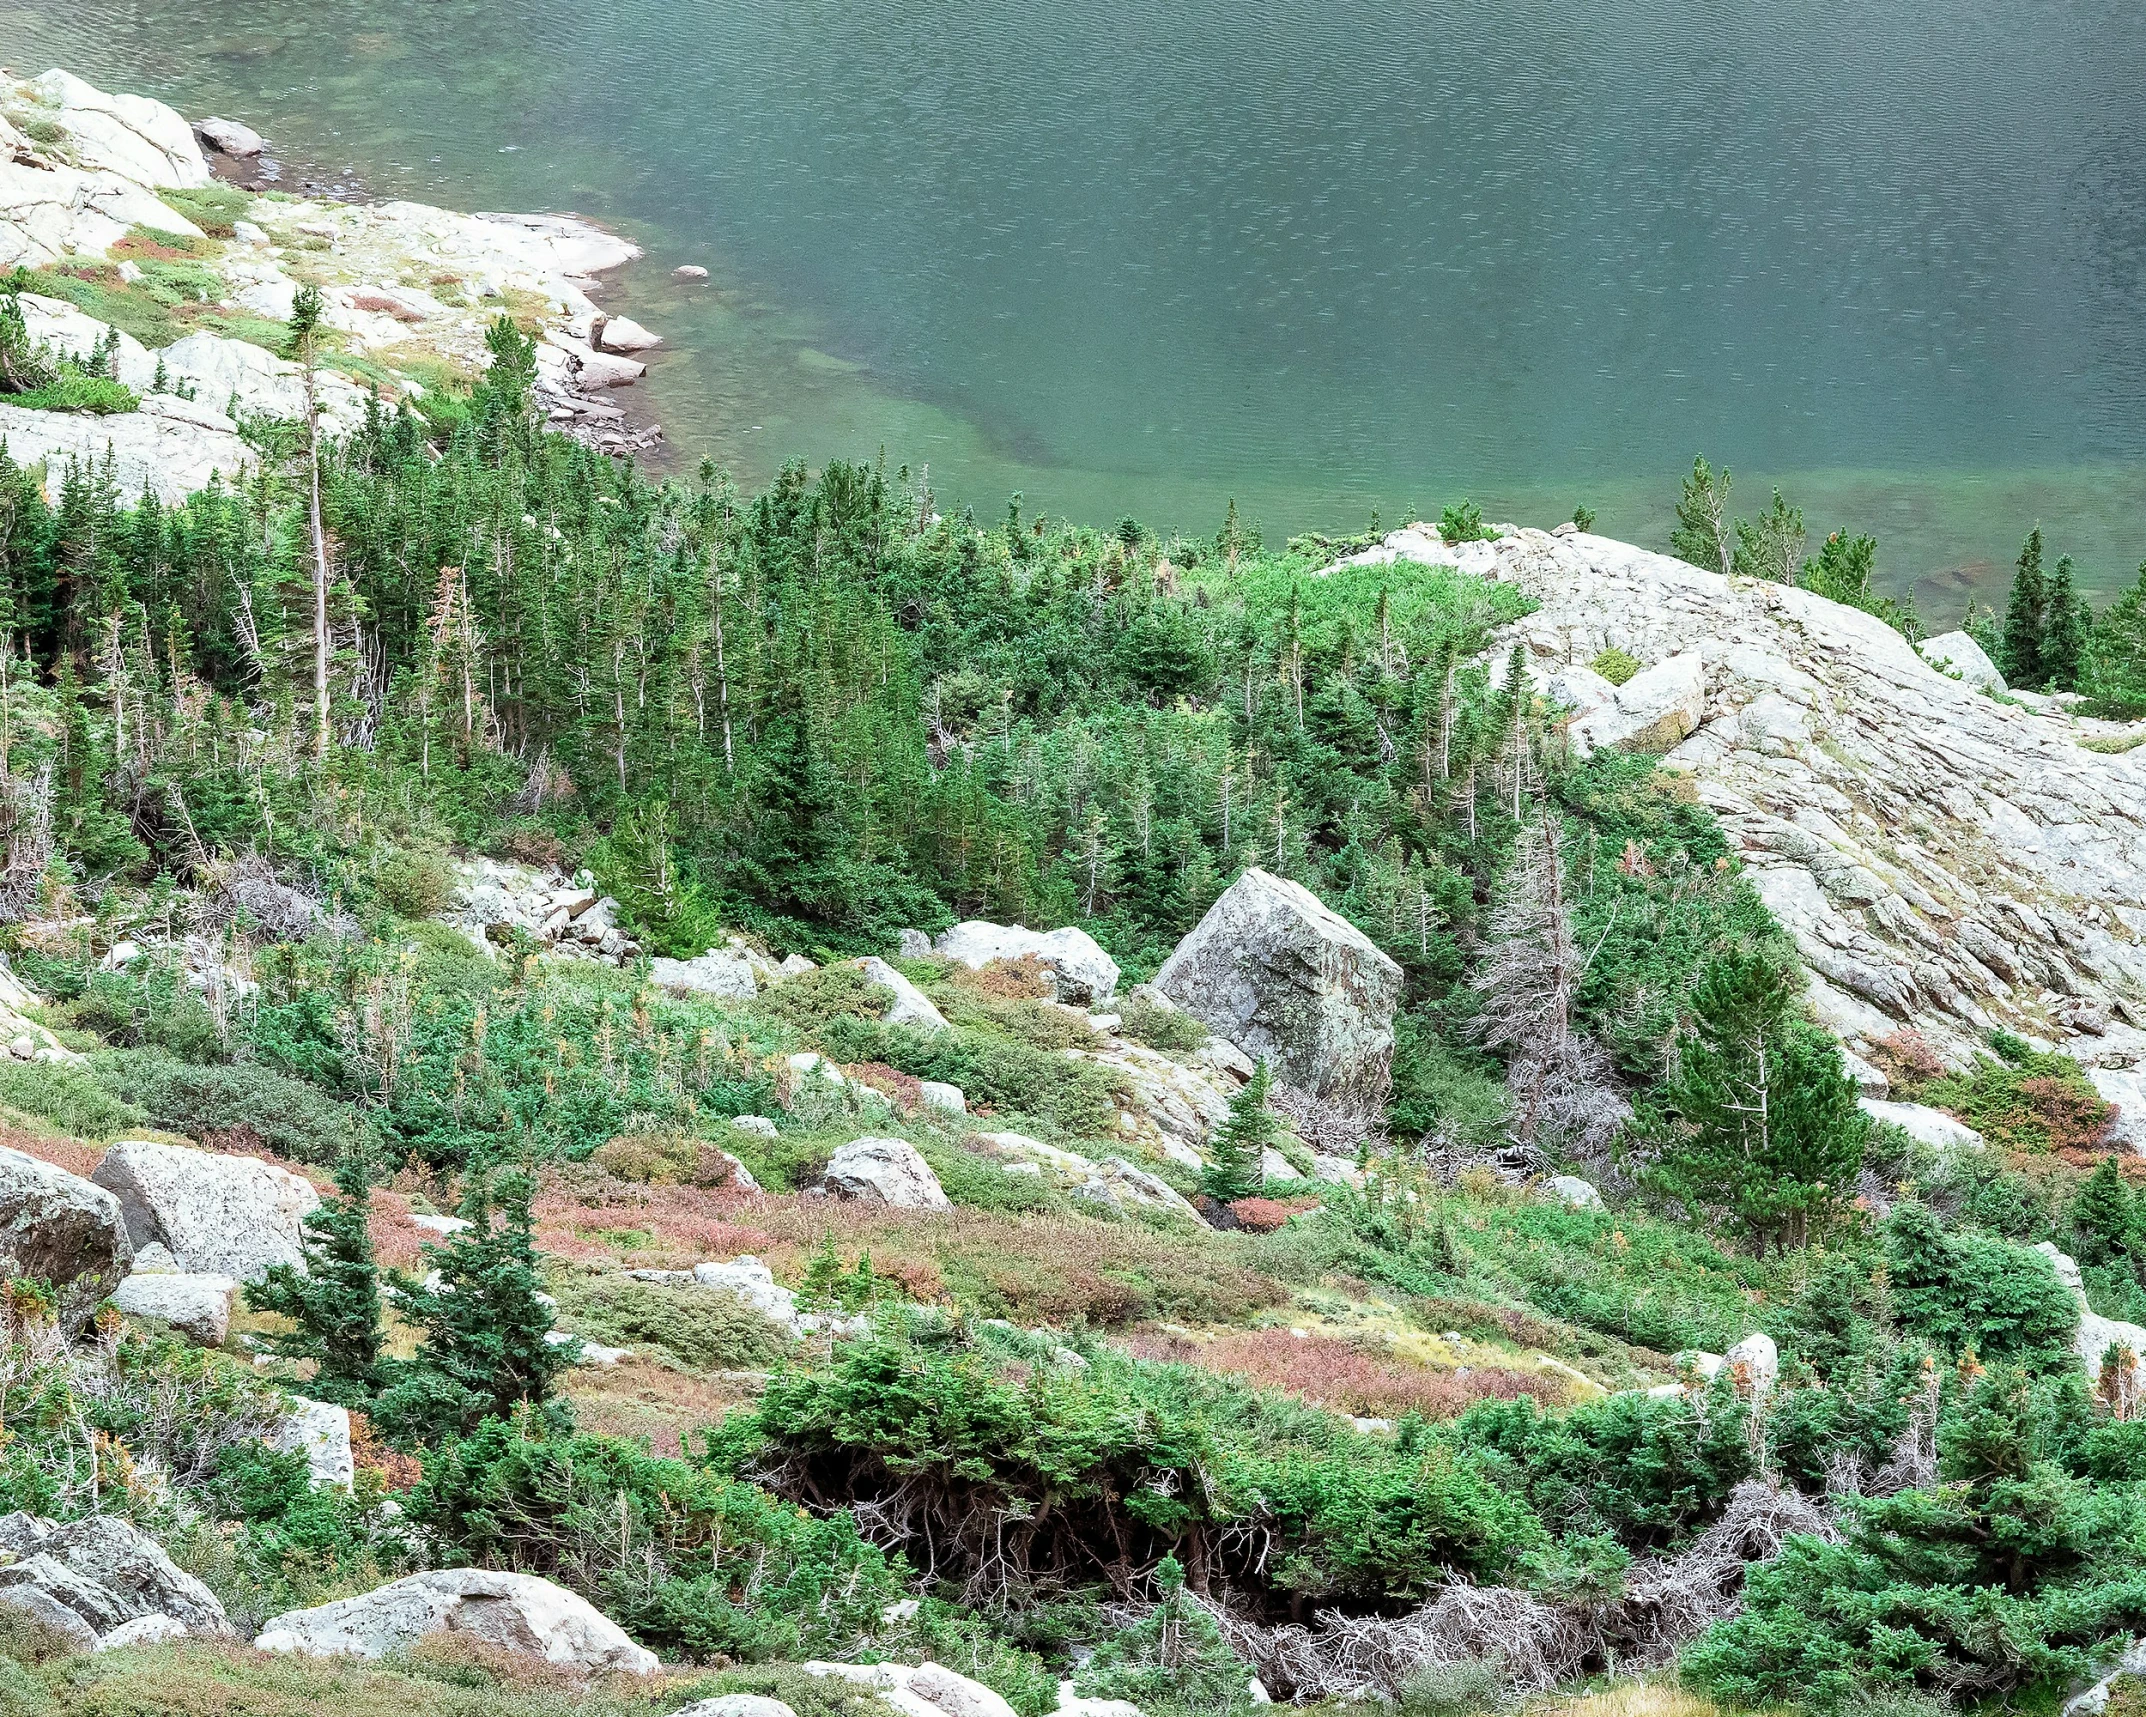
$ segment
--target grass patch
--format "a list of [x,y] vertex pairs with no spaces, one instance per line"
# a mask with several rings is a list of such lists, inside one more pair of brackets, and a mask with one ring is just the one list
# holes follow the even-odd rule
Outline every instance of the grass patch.
[[235,236],[234,225],[237,220],[248,218],[253,200],[248,193],[229,185],[214,183],[189,189],[167,189],[159,192],[160,200],[214,238],[227,239]]

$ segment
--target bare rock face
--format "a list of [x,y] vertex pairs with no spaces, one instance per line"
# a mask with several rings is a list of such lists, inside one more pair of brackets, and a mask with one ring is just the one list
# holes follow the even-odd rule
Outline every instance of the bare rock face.
[[652,1673],[659,1665],[654,1654],[634,1643],[617,1625],[576,1594],[537,1576],[460,1568],[417,1574],[361,1595],[271,1618],[255,1642],[257,1649],[311,1656],[353,1656],[372,1659],[434,1633],[452,1632],[588,1672]]
[[1339,1108],[1370,1111],[1381,1105],[1390,1082],[1394,1016],[1401,985],[1400,967],[1305,887],[1254,867],[1238,878],[1179,945],[1155,978],[1155,988],[1249,1056],[1269,1059],[1280,1079]]
[[837,1148],[824,1173],[823,1185],[839,1197],[881,1203],[894,1208],[950,1209],[950,1202],[931,1168],[913,1146],[899,1139],[863,1136]]
[[48,1281],[57,1293],[59,1325],[70,1334],[79,1333],[105,1298],[126,1278],[134,1250],[119,1199],[108,1189],[17,1150],[0,1147],[0,1267],[10,1276]]
[[1919,654],[1934,666],[1972,688],[1979,690],[1986,688],[2000,692],[2008,690],[2004,677],[1977,641],[1965,631],[1956,631],[1923,640],[1917,647]]
[[[1997,1025],[2056,1043],[2086,1063],[2120,1067],[2146,1058],[2146,755],[2089,752],[2080,742],[2118,729],[2073,718],[2060,708],[2000,704],[1975,687],[1982,671],[1955,639],[1933,640],[1922,653],[1878,619],[1800,589],[1715,574],[1599,536],[1520,530],[1460,552],[1399,532],[1383,548],[1395,558],[1451,564],[1518,587],[1540,604],[1496,646],[1525,645],[1537,686],[1587,687],[1572,670],[1614,645],[1647,670],[1614,694],[1615,721],[1600,702],[1573,714],[1569,733],[1652,750],[1667,732],[1613,734],[1635,685],[1668,667],[1703,670],[1695,725],[1665,756],[1717,815],[1760,895],[1796,940],[1820,1017],[1854,1048],[1912,1026],[1957,1064]],[[1961,679],[1939,671],[1924,654],[1948,658]]]
[[749,999],[758,993],[754,972],[744,959],[725,950],[710,950],[705,954],[686,961],[657,957],[650,962],[649,979],[661,988],[681,993],[700,993],[720,998]]
[[300,1176],[261,1160],[148,1141],[123,1141],[113,1146],[91,1175],[94,1183],[115,1195],[132,1245],[163,1244],[183,1271],[230,1276],[242,1282],[258,1281],[277,1262],[302,1268],[301,1223],[319,1201],[313,1186]]
[[1069,926],[1046,932],[968,920],[943,933],[935,944],[938,954],[978,970],[995,960],[1034,957],[1042,968],[1057,1000],[1070,1004],[1091,1005],[1102,1003],[1114,993],[1119,975],[1117,963],[1085,932]]

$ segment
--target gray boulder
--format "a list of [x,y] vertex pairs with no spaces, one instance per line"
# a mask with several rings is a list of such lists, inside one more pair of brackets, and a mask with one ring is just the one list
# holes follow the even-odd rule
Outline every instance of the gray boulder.
[[1105,1001],[1114,993],[1120,972],[1117,963],[1085,932],[1069,926],[1042,933],[1019,926],[1003,926],[984,921],[965,921],[940,935],[935,948],[940,955],[978,970],[994,961],[1033,957],[1040,964],[1055,1000],[1089,1007]]
[[319,1201],[310,1181],[261,1160],[148,1141],[123,1141],[114,1145],[92,1173],[92,1181],[116,1195],[133,1246],[161,1241],[184,1271],[228,1275],[242,1282],[258,1281],[277,1262],[302,1268],[301,1223]]
[[1155,979],[1155,988],[1247,1055],[1269,1059],[1280,1079],[1339,1108],[1369,1112],[1381,1106],[1390,1083],[1394,1015],[1401,987],[1401,969],[1358,930],[1302,886],[1254,867],[1238,878],[1178,946]]
[[94,1516],[62,1525],[17,1512],[0,1518],[0,1544],[19,1559],[0,1569],[0,1591],[17,1593],[30,1588],[76,1615],[99,1636],[145,1616],[166,1616],[195,1633],[228,1636],[233,1632],[221,1603],[202,1582],[178,1568],[155,1541],[116,1516]]
[[786,1703],[768,1696],[749,1694],[731,1694],[701,1700],[671,1713],[669,1717],[796,1717],[794,1710]]
[[302,1451],[307,1457],[311,1484],[316,1488],[327,1486],[348,1490],[353,1486],[355,1473],[349,1410],[343,1407],[293,1395],[292,1410],[279,1429],[275,1442],[280,1449]]
[[25,1153],[0,1146],[0,1265],[9,1276],[47,1280],[57,1293],[59,1325],[69,1334],[78,1334],[106,1297],[125,1279],[134,1250],[119,1200],[107,1189]]
[[841,1198],[882,1203],[891,1207],[941,1209],[952,1207],[933,1170],[909,1142],[891,1138],[861,1137],[837,1148],[822,1177],[825,1188]]
[[1548,1190],[1564,1202],[1576,1208],[1600,1210],[1604,1202],[1597,1188],[1581,1177],[1561,1174],[1550,1178],[1545,1184]]
[[750,964],[741,955],[725,950],[711,950],[689,961],[657,957],[650,962],[649,979],[660,988],[680,993],[694,993],[732,999],[749,999],[757,994],[758,985]]
[[346,1656],[375,1659],[434,1633],[460,1633],[484,1643],[539,1657],[550,1663],[594,1673],[621,1671],[645,1675],[658,1669],[658,1659],[579,1595],[540,1577],[478,1569],[454,1569],[416,1574],[366,1593],[272,1618],[254,1642],[259,1650],[319,1657]]
[[1924,639],[1916,648],[1926,661],[1972,688],[2004,692],[2008,689],[2001,672],[1976,640],[1963,630]]
[[891,1025],[911,1025],[934,1031],[948,1029],[948,1023],[934,1004],[904,976],[885,961],[875,957],[865,957],[851,963],[873,984],[892,993],[892,999],[882,1016],[882,1022]]
[[256,157],[263,153],[265,142],[256,131],[240,122],[211,116],[199,122],[196,129],[202,140],[224,155],[243,158]]
[[898,953],[905,959],[928,959],[933,953],[932,940],[925,932],[911,928],[901,930],[898,934]]
[[97,1630],[75,1610],[64,1604],[38,1584],[20,1584],[12,1587],[0,1586],[0,1607],[17,1612],[38,1624],[77,1652],[93,1652],[102,1646]]
[[238,1283],[232,1277],[213,1274],[136,1272],[121,1283],[111,1296],[113,1304],[128,1315],[161,1321],[199,1346],[220,1347],[226,1342]]
[[186,1638],[189,1630],[171,1616],[158,1614],[141,1617],[121,1625],[96,1640],[93,1650],[102,1652],[140,1646],[167,1643]]
[[1882,1100],[1866,1097],[1859,1099],[1859,1105],[1872,1119],[1897,1126],[1918,1142],[1939,1150],[1982,1149],[1985,1141],[1980,1133],[1948,1114],[1927,1105]]
[[1653,754],[1669,752],[1697,729],[1707,709],[1705,659],[1699,651],[1686,651],[1654,665],[1615,689],[1612,699],[1571,722],[1566,732],[1574,754],[1582,759],[1596,750],[1616,748]]

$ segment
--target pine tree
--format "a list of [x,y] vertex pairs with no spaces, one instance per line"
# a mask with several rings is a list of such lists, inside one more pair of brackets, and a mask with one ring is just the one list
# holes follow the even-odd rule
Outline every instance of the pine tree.
[[2138,1203],[2123,1177],[2115,1155],[2105,1155],[2080,1188],[2070,1212],[2079,1262],[2091,1265],[2106,1263],[2129,1252],[2139,1219]]
[[1208,1197],[1225,1204],[1256,1194],[1264,1184],[1264,1154],[1279,1134],[1275,1119],[1266,1105],[1272,1079],[1270,1063],[1262,1057],[1252,1079],[1231,1098],[1228,1119],[1214,1141],[1211,1161],[1201,1174],[1201,1189]]
[[2085,645],[2078,689],[2109,708],[2109,713],[2132,713],[2146,707],[2146,563],[2141,563],[2135,583],[2116,599],[2094,625]]
[[1673,1196],[1722,1211],[1733,1225],[1764,1245],[1801,1246],[1809,1239],[1811,1226],[1852,1197],[1868,1126],[1830,1040],[1792,1016],[1797,980],[1789,965],[1760,953],[1733,952],[1717,958],[1703,971],[1692,991],[1689,1021],[1677,1044],[1677,1065],[1665,1089],[1666,1115],[1657,1119],[1658,1155],[1651,1178]]
[[245,1289],[247,1306],[289,1319],[296,1328],[265,1341],[267,1351],[288,1359],[314,1361],[319,1369],[307,1388],[317,1398],[345,1406],[367,1405],[379,1384],[384,1337],[378,1269],[368,1229],[369,1196],[377,1168],[370,1148],[362,1143],[345,1150],[336,1168],[337,1197],[323,1200],[302,1222],[303,1273],[284,1262],[272,1266],[263,1280]]
[[2047,615],[2042,648],[2042,665],[2049,691],[2077,690],[2093,625],[2091,606],[2075,589],[2075,566],[2069,555],[2059,556],[2048,590]]
[[1807,533],[1802,510],[1787,506],[1779,489],[1773,490],[1770,509],[1755,522],[1738,520],[1735,527],[1737,541],[1733,570],[1739,574],[1792,585],[1804,557]]
[[2048,623],[2048,590],[2042,566],[2043,544],[2038,526],[2027,537],[2019,557],[2003,625],[2000,654],[1997,665],[2010,687],[2037,691],[2045,685],[2044,638]]
[[1684,484],[1675,508],[1677,524],[1671,535],[1671,553],[1697,568],[1726,574],[1733,570],[1735,554],[1732,528],[1727,510],[1732,476],[1726,468],[1716,474],[1703,456],[1696,458],[1692,472]]
[[438,1273],[432,1287],[398,1281],[391,1292],[398,1313],[424,1332],[423,1348],[391,1395],[400,1397],[391,1413],[385,1396],[381,1412],[400,1430],[431,1438],[547,1399],[556,1376],[574,1362],[579,1345],[547,1343],[552,1314],[542,1299],[532,1235],[535,1177],[522,1168],[491,1173],[472,1168],[459,1214],[473,1226],[424,1251]]

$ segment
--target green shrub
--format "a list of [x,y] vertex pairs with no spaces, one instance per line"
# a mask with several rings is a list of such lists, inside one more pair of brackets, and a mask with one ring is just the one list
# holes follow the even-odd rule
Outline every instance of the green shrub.
[[1982,1134],[1988,1144],[2009,1152],[2090,1151],[2104,1149],[2116,1115],[2115,1107],[2104,1100],[2074,1058],[2057,1052],[2038,1053],[2009,1033],[1999,1033],[1993,1043],[2004,1059],[1979,1058],[1969,1074],[1948,1073],[1923,1083],[1916,1100],[1950,1111]]
[[139,396],[119,382],[103,377],[85,376],[70,365],[63,365],[57,379],[42,387],[3,396],[7,405],[21,408],[60,411],[79,411],[101,416],[130,413],[139,409]]
[[425,1478],[410,1502],[412,1518],[437,1533],[451,1558],[477,1564],[504,1563],[553,1578],[581,1593],[666,1657],[758,1659],[848,1658],[877,1625],[881,1609],[903,1594],[900,1570],[860,1537],[846,1514],[819,1520],[753,1486],[687,1460],[658,1458],[622,1439],[559,1433],[526,1413],[511,1422],[494,1420],[425,1457]]
[[819,1041],[834,1019],[878,1020],[888,1006],[887,992],[870,981],[859,968],[845,963],[823,966],[791,978],[763,993],[753,1005],[758,1012],[791,1028],[809,1041]]
[[373,873],[373,886],[383,905],[400,917],[415,920],[427,919],[444,909],[453,895],[454,873],[446,855],[431,849],[396,849],[379,861]]
[[591,1275],[577,1272],[556,1275],[549,1283],[559,1302],[560,1325],[583,1337],[609,1345],[657,1348],[684,1366],[704,1370],[764,1370],[781,1361],[791,1349],[790,1337],[764,1316],[727,1293],[644,1282],[620,1275]]
[[1195,1052],[1203,1048],[1211,1035],[1207,1027],[1194,1016],[1180,1009],[1162,1006],[1140,996],[1128,996],[1116,1004],[1120,1015],[1119,1034],[1165,1053],[1181,1055]]
[[1641,671],[1642,664],[1629,653],[1615,646],[1608,646],[1595,656],[1590,665],[1595,672],[1614,686],[1623,686]]
[[841,1063],[881,1062],[920,1079],[943,1081],[960,1086],[972,1108],[983,1103],[1002,1113],[1031,1115],[1048,1120],[1072,1136],[1098,1136],[1112,1131],[1116,1110],[1116,1086],[1108,1070],[1094,1062],[1077,1060],[996,1034],[958,1028],[940,1031],[880,1024],[874,1019],[838,1015],[826,1021],[820,1041]]
[[1945,1230],[1926,1206],[1907,1202],[1896,1209],[1885,1227],[1890,1293],[1901,1328],[1954,1356],[1970,1352],[1986,1362],[2008,1361],[2050,1371],[2076,1367],[2070,1344],[2079,1319],[2076,1304],[2045,1256],[2028,1247],[1970,1229]]
[[91,1058],[96,1077],[107,1091],[128,1096],[155,1126],[202,1140],[258,1145],[294,1161],[316,1165],[334,1163],[355,1135],[355,1112],[306,1083],[257,1064],[193,1065],[153,1050],[106,1051]]
[[96,1073],[72,1065],[5,1061],[0,1061],[0,1104],[50,1123],[72,1136],[97,1142],[148,1122],[145,1110],[102,1082]]

